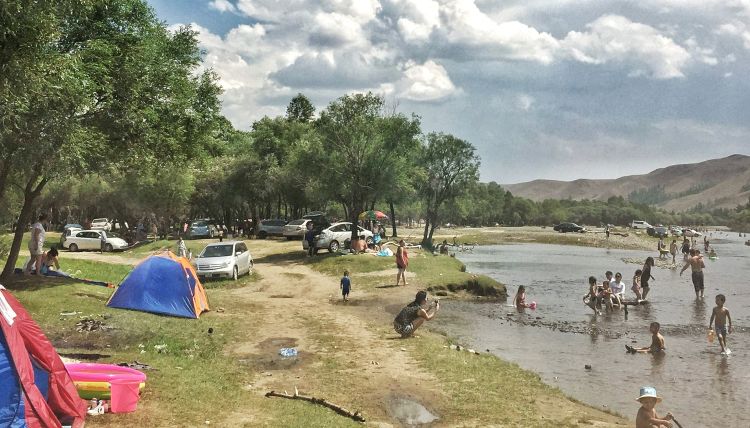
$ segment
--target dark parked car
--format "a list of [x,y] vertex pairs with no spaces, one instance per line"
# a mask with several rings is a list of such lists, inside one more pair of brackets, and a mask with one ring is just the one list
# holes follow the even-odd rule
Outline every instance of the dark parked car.
[[553,230],[563,233],[570,232],[577,232],[581,233],[586,231],[585,227],[580,226],[574,223],[561,223],[553,227]]
[[668,236],[669,234],[669,230],[665,227],[658,226],[656,227],[651,227],[647,228],[647,234],[650,236],[655,237],[659,237],[663,238]]

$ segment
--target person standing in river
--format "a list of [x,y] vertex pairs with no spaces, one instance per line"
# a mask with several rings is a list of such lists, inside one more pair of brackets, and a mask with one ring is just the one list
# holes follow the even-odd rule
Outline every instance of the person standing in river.
[[650,289],[649,280],[656,280],[651,274],[651,269],[654,265],[654,261],[653,257],[647,257],[647,258],[642,269],[641,278],[641,284],[642,296],[643,300],[646,300]]
[[703,268],[705,268],[703,257],[698,249],[695,249],[690,252],[691,257],[687,261],[680,272],[680,276],[689,267],[691,267],[692,273],[691,277],[694,288],[696,299],[704,297],[704,279]]
[[687,237],[684,237],[684,239],[682,245],[681,251],[683,255],[683,260],[687,260],[689,256],[690,246],[690,242]]
[[676,239],[673,239],[672,243],[670,245],[670,250],[669,250],[673,260],[673,264],[676,264],[676,262],[677,246]]

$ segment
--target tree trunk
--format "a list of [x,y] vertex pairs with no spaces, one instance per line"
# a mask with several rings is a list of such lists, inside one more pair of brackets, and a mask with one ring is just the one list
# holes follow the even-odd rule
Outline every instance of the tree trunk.
[[7,187],[7,179],[11,170],[10,166],[12,161],[12,155],[10,154],[0,162],[0,203],[4,203],[3,199],[4,197],[5,191]]
[[428,236],[430,224],[429,215],[427,215],[425,219],[425,225],[423,235],[423,239],[421,245],[423,246],[427,246],[428,242]]
[[392,237],[397,237],[397,231],[396,220],[394,204],[392,201],[389,201],[389,205],[391,218],[392,228]]
[[8,257],[0,278],[5,281],[13,274],[20,251],[21,243],[26,230],[26,226],[32,216],[33,210],[33,204],[35,200],[39,195],[48,181],[45,177],[38,183],[36,183],[39,174],[34,174],[28,181],[24,189],[24,201],[14,232],[14,237]]

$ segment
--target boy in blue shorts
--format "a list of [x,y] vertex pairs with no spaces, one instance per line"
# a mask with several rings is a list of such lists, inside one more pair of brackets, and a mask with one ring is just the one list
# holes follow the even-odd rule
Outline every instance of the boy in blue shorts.
[[[718,338],[718,341],[721,347],[721,355],[729,355],[731,352],[726,343],[726,336],[732,332],[732,323],[729,311],[724,305],[726,299],[723,294],[718,294],[715,299],[716,305],[712,312],[709,323],[709,330],[711,329],[715,319],[715,333]],[[727,326],[727,320],[728,322],[728,329]]]
[[351,283],[348,270],[344,270],[344,276],[341,278],[340,287],[342,293],[343,301],[348,301],[348,296],[350,292],[351,284]]

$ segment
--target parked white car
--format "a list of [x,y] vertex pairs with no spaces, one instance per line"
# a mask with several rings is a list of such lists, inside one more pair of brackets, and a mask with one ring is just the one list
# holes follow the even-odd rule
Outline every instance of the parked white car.
[[[101,250],[101,230],[82,230],[80,231],[71,231],[71,235],[66,237],[60,245],[72,252],[84,250]],[[119,250],[124,250],[128,248],[128,243],[124,240],[115,236],[111,236],[108,234],[105,246],[105,251],[109,252]]]
[[683,229],[683,236],[688,237],[698,237],[703,235],[699,232],[692,229]]
[[225,277],[237,280],[240,275],[249,274],[252,272],[253,264],[253,259],[245,243],[240,241],[229,241],[227,242],[215,243],[207,245],[196,259],[195,262],[197,273],[200,279],[211,278],[221,278]]
[[289,240],[300,239],[304,238],[307,228],[307,224],[312,220],[306,219],[292,220],[283,227],[283,235]]
[[[326,248],[331,252],[335,252],[339,250],[342,245],[347,246],[351,238],[352,223],[348,222],[338,222],[340,223],[335,223],[322,231],[315,242],[316,249]],[[358,229],[358,236],[363,237],[369,245],[372,242],[373,236],[372,232],[356,225]],[[307,249],[307,242],[303,240],[303,248]]]
[[631,228],[634,229],[647,229],[653,227],[652,225],[645,221],[638,221],[634,220],[633,222],[632,220]]
[[96,218],[92,220],[90,228],[93,230],[102,230],[109,231],[112,229],[112,225],[108,218]]

